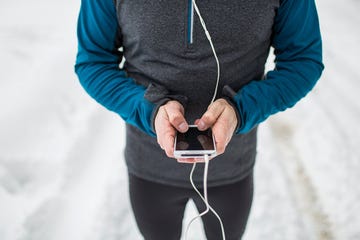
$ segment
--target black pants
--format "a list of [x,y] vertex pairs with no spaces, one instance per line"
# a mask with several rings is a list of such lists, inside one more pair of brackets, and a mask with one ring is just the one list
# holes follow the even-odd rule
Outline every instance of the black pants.
[[[179,240],[181,235],[183,218],[185,207],[189,199],[193,200],[199,212],[205,211],[206,207],[202,200],[193,189],[175,187],[156,183],[141,179],[130,174],[129,179],[130,200],[138,227],[145,240]],[[208,188],[208,197],[209,203],[220,216],[224,225],[226,240],[240,240],[244,232],[252,203],[253,193],[253,176],[251,173],[248,177],[236,183],[228,185]],[[208,240],[222,240],[221,229],[219,222],[215,215],[210,212],[202,217],[206,236]]]

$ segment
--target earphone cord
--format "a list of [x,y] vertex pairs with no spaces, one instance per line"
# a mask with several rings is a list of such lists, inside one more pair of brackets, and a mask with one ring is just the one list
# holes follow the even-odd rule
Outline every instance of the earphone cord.
[[188,238],[188,232],[192,223],[197,219],[201,217],[209,212],[209,210],[214,213],[214,214],[217,218],[218,219],[221,226],[222,234],[222,239],[225,240],[225,233],[223,223],[220,217],[216,211],[212,208],[208,202],[207,185],[208,168],[209,164],[209,158],[206,154],[205,156],[205,160],[204,173],[203,182],[204,196],[202,195],[195,185],[193,181],[193,175],[196,165],[196,163],[194,163],[190,174],[190,181],[193,188],[201,198],[205,204],[206,205],[206,209],[201,213],[193,218],[191,220],[187,226],[185,234],[185,239],[187,240]]
[[218,89],[219,82],[220,78],[220,66],[219,62],[218,57],[215,50],[211,37],[207,29],[205,22],[202,17],[200,13],[199,9],[195,1],[196,0],[192,0],[195,10],[199,18],[204,31],[212,49],[216,61],[217,67],[217,77],[216,84],[212,100],[211,99],[211,104],[215,100]]
[[[206,214],[211,210],[220,222],[222,233],[222,239],[225,240],[225,233],[223,223],[220,217],[214,209],[210,206],[208,202],[207,185],[208,170],[209,162],[209,156],[205,155],[205,159],[204,174],[203,181],[204,197],[196,187],[193,181],[193,174],[196,167],[196,161],[193,165],[190,175],[190,181],[193,188],[201,198],[205,204],[206,206],[206,210],[201,213],[197,216],[192,219],[187,226],[185,234],[185,240],[187,240],[188,232],[191,225],[195,220],[201,217]],[[220,66],[218,58],[210,35],[206,27],[206,25],[201,15],[195,0],[192,0],[195,10],[200,20],[202,26],[204,30],[213,52],[216,61],[217,67],[217,77],[216,84],[212,99],[210,103],[210,104],[214,102],[218,89],[219,82],[220,78]]]

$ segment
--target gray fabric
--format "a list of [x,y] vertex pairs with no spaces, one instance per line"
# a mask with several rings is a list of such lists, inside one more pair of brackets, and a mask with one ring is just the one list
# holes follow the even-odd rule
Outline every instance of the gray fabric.
[[[145,86],[152,84],[146,94],[156,100],[156,95],[186,96],[187,101],[185,111],[186,120],[191,124],[205,112],[211,100],[216,82],[216,63],[210,46],[196,14],[194,19],[193,44],[189,44],[187,40],[188,28],[188,0],[172,1],[120,0],[117,4],[118,21],[122,32],[124,51],[126,62],[124,67],[127,72],[136,82]],[[279,4],[279,0],[198,0],[197,3],[211,36],[220,61],[221,69],[220,85],[217,97],[221,97],[221,89],[227,84],[237,92],[244,85],[251,81],[262,79],[271,41],[273,21]],[[180,186],[190,186],[188,181],[191,165],[177,163],[175,159],[169,159],[158,145],[155,138],[150,137],[133,127],[127,126],[127,143],[125,153],[126,160],[129,171],[139,177],[158,182]],[[256,151],[256,129],[247,134],[234,136],[227,148],[225,153],[211,161],[209,172],[209,186],[225,184],[239,180],[246,176],[252,169],[255,161]],[[195,175],[196,182],[202,179],[202,171],[197,171]],[[154,86],[160,86],[157,90]]]

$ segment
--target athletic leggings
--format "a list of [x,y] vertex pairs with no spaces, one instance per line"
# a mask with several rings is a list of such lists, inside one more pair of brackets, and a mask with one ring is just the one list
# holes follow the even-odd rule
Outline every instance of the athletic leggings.
[[[193,189],[170,186],[156,183],[142,179],[130,174],[129,181],[130,200],[138,227],[145,240],[179,240],[181,236],[183,219],[185,207],[189,199],[193,200],[199,212],[205,211],[206,206],[202,200]],[[208,199],[209,203],[220,216],[224,225],[226,240],[240,240],[245,230],[252,202],[253,194],[253,174],[251,174],[244,179],[236,183],[217,187],[208,187]],[[222,240],[221,227],[219,222],[214,213],[210,212],[202,217],[205,233],[208,240]]]

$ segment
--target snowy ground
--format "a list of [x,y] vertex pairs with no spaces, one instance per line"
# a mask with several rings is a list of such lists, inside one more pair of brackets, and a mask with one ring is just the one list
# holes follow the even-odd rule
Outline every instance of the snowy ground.
[[[123,157],[124,137],[124,126],[119,117],[101,108],[84,93],[72,71],[76,52],[75,24],[80,1],[8,0],[0,2],[0,110],[0,240],[61,240],[65,239],[88,240],[128,240],[141,239],[130,211],[127,192],[127,180]],[[360,128],[357,124],[360,119],[360,74],[358,70],[358,59],[360,55],[359,0],[317,0],[324,41],[324,58],[326,69],[321,80],[312,93],[293,109],[272,117],[261,126],[259,133],[259,152],[256,169],[255,199],[245,239],[296,240],[355,240],[360,239],[360,189],[358,185],[360,178]],[[191,229],[192,239],[204,239],[200,222]],[[196,213],[191,202],[186,211],[185,224]]]

